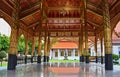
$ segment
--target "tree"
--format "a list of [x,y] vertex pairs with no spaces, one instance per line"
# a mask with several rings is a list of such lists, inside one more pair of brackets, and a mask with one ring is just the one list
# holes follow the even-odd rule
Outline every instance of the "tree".
[[7,52],[8,51],[10,42],[10,38],[8,36],[4,35],[1,35],[0,33],[0,51],[3,50]]
[[7,55],[5,51],[0,51],[0,55],[1,67],[2,65],[3,57],[4,59]]
[[25,40],[23,35],[22,34],[18,41],[18,52],[23,52],[25,49]]
[[28,43],[28,54],[31,54],[32,50],[32,42],[30,40]]

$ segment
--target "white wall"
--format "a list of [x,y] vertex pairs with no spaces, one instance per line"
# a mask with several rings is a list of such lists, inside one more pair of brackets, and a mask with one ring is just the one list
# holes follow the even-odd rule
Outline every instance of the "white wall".
[[[51,51],[50,52],[50,56],[49,54],[50,59],[54,59],[64,60],[65,59],[64,56],[61,56],[61,51],[57,50],[53,51],[55,50]],[[79,60],[79,53],[78,56],[75,56],[75,52],[74,54],[75,50],[72,50],[74,51],[70,54],[73,56],[67,56],[67,59],[72,60],[76,60],[74,59]],[[55,52],[58,51],[58,57],[55,57]],[[66,49],[66,51],[67,51],[67,50]],[[52,57],[53,58],[51,58],[51,57]]]
[[[119,51],[120,48],[119,49],[120,45],[114,45],[113,44],[112,49],[113,54],[115,54],[119,55],[119,52],[120,50]],[[94,49],[94,45],[92,45],[90,46],[91,56],[96,56],[95,50]],[[97,45],[98,55],[101,55],[101,50],[100,43],[99,41]],[[103,47],[103,55],[105,55],[104,48],[104,44]]]

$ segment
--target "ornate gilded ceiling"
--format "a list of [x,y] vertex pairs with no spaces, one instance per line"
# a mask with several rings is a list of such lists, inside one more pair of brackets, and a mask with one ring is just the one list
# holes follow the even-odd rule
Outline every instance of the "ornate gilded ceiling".
[[[29,33],[33,34],[37,36],[39,32],[40,31],[45,32],[43,31],[48,31],[50,32],[50,36],[69,36],[67,37],[74,36],[78,36],[80,31],[80,26],[82,22],[81,23],[81,18],[83,10],[81,9],[85,8],[83,6],[83,2],[84,0],[20,0],[19,9],[19,15],[20,23],[24,25],[25,26],[21,26],[21,30],[22,29],[25,27],[26,27],[25,29],[26,31],[30,31]],[[87,17],[88,33],[89,36],[94,36],[95,34],[96,33],[100,33],[103,29],[103,25],[102,27],[103,21],[103,13],[102,9],[105,8],[101,5],[103,5],[103,1],[101,0],[87,0],[86,15]],[[13,7],[15,3],[14,4],[14,0],[0,0],[0,10],[7,14],[11,17],[12,17],[12,15],[14,7]],[[118,0],[108,0],[110,12],[110,17],[111,19],[115,17],[119,12],[120,14],[120,8],[119,10],[120,5],[120,1]],[[43,3],[44,4],[40,5],[41,1],[43,1]],[[41,23],[40,21],[42,20],[42,25],[39,24]],[[41,10],[41,5],[42,7],[42,9]],[[47,26],[46,24],[47,22]],[[43,34],[44,36],[44,33]]]

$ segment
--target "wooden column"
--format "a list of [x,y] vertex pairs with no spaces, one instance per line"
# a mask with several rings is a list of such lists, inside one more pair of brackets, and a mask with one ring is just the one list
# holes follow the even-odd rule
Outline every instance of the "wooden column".
[[31,58],[31,63],[33,63],[33,59],[35,48],[35,43],[36,41],[34,35],[33,38],[32,43],[32,47]]
[[[39,35],[38,44],[38,52],[37,63],[41,63],[41,44],[42,46],[41,39],[41,31],[39,31]],[[40,11],[40,19],[39,24],[41,28],[42,31],[42,27],[43,15],[43,0],[38,1],[40,2],[40,9],[39,7]]]
[[89,57],[88,44],[88,32],[87,19],[87,15],[86,11],[87,5],[87,0],[84,0],[84,22],[85,26],[84,24],[85,34],[85,51],[86,63],[89,63]]
[[25,64],[27,64],[27,60],[28,48],[28,43],[29,41],[27,36],[27,39],[25,41]]
[[48,40],[47,44],[48,42],[47,47],[47,62],[49,62],[49,58],[50,50],[50,37],[48,33]]
[[43,62],[47,62],[47,32],[45,32],[44,43],[44,58]]
[[38,46],[38,52],[37,63],[41,63],[41,48],[42,44],[41,39],[41,32],[39,33]]
[[104,39],[105,53],[105,70],[113,70],[113,64],[112,51],[112,37],[111,28],[110,21],[109,8],[107,0],[103,0],[103,5],[104,3],[103,8],[103,17],[104,21],[103,19],[104,31]]
[[10,43],[10,46],[8,54],[8,68],[6,69],[11,70],[15,70],[16,69],[17,61],[18,47],[18,37],[19,23],[19,0],[15,0],[14,2],[13,11],[12,15],[13,25],[11,29]]
[[101,53],[101,64],[103,64],[103,39],[104,38],[100,37],[100,41]]
[[89,57],[88,44],[88,33],[87,26],[86,24],[85,31],[85,51],[86,59],[86,63],[89,63]]
[[98,57],[97,46],[97,36],[95,36],[95,41],[94,48],[96,55],[96,64],[98,61]]
[[80,58],[80,62],[84,62],[84,58],[83,49],[83,24],[85,23],[82,23],[81,26],[81,28],[79,40],[79,46]]
[[8,54],[8,70],[15,70],[16,69],[17,61],[17,55],[16,55],[18,51],[18,41],[17,43],[18,39],[17,34],[18,36],[17,31],[17,29],[11,28],[11,32],[10,41],[10,46]]

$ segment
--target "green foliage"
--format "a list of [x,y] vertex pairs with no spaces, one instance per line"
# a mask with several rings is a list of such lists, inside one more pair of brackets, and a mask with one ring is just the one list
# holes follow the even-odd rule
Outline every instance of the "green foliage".
[[25,49],[25,40],[23,35],[22,34],[18,41],[18,50],[19,52],[23,52]]
[[6,57],[7,55],[5,51],[0,51],[0,59],[2,59]]
[[115,61],[119,60],[119,56],[115,54],[112,54],[113,60],[115,60]]
[[1,67],[2,65],[3,57],[4,59],[7,55],[5,51],[0,51],[0,55]]
[[10,38],[8,36],[4,35],[1,35],[0,33],[0,51],[3,50],[7,52],[8,51],[10,42]]
[[32,42],[30,40],[28,43],[28,54],[31,54],[32,48]]
[[44,42],[42,42],[42,45],[41,50],[44,50]]
[[38,40],[35,44],[35,50],[38,50]]

